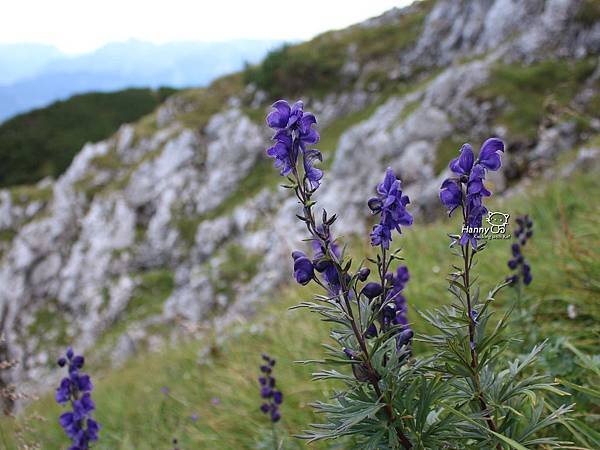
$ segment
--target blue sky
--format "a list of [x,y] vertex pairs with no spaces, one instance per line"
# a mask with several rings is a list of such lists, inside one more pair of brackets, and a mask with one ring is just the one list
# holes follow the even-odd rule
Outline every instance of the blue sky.
[[298,0],[292,1],[250,0],[59,0],[4,0],[0,20],[0,43],[34,42],[52,45],[67,53],[80,53],[93,50],[109,42],[135,39],[157,43],[186,40],[199,41],[221,41],[237,39],[258,39],[289,40],[306,39],[324,31],[343,27],[381,13],[392,7],[409,4],[412,0]]

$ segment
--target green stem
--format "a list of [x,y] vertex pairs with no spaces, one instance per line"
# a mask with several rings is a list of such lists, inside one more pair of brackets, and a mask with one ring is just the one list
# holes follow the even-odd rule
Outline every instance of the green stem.
[[[468,330],[469,332],[469,342],[471,358],[471,367],[473,375],[473,381],[475,388],[475,393],[486,422],[489,428],[493,432],[497,433],[497,428],[491,415],[483,394],[479,374],[479,365],[475,342],[475,320],[472,315],[472,307],[470,289],[470,270],[472,266],[473,257],[475,252],[470,254],[470,241],[465,246],[461,246],[464,264],[463,279],[465,290],[467,306],[467,314],[469,322]],[[464,223],[467,224],[466,215],[466,208],[463,208],[463,214],[465,219]],[[499,442],[496,446],[496,450],[503,450]]]
[[274,448],[274,450],[278,450],[279,448],[279,447],[276,430],[274,421],[273,423],[272,421],[272,436]]

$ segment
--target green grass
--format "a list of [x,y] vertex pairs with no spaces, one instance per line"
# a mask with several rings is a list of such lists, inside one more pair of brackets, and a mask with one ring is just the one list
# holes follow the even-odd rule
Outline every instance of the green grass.
[[563,60],[548,60],[528,65],[499,65],[494,68],[486,85],[476,91],[476,95],[483,100],[493,101],[498,98],[504,98],[509,102],[508,106],[499,112],[498,122],[507,127],[512,140],[532,141],[535,137],[539,126],[544,118],[548,116],[559,116],[585,122],[585,118],[570,108],[570,103],[582,84],[594,71],[596,64],[595,59],[587,59],[574,62]]
[[49,201],[52,197],[53,192],[52,187],[42,187],[42,188],[32,185],[24,185],[20,186],[16,186],[9,189],[14,203],[18,205],[26,205],[35,201],[39,201],[44,203]]
[[164,302],[172,293],[174,286],[174,276],[172,270],[162,269],[156,269],[143,273],[140,277],[139,284],[134,291],[131,299],[128,303],[125,312],[125,320],[130,321],[139,320],[154,315],[159,314],[162,310]]
[[588,27],[590,27],[597,23],[600,18],[600,1],[596,0],[582,0],[576,13],[575,14],[575,20],[583,24]]
[[[423,1],[416,5],[417,10],[410,14],[403,16],[398,23],[371,27],[353,26],[341,31],[333,31],[322,34],[307,42],[296,45],[285,45],[278,49],[271,51],[261,63],[255,66],[247,66],[244,71],[244,80],[248,83],[253,83],[268,93],[272,100],[286,96],[291,97],[299,95],[321,97],[326,94],[339,91],[356,81],[353,76],[342,76],[341,69],[349,58],[349,51],[351,47],[355,49],[352,55],[352,60],[357,62],[362,66],[366,63],[396,56],[416,42],[427,14],[433,4],[429,1]],[[382,77],[382,72],[375,68],[374,74],[366,74],[367,82]]]
[[91,93],[73,96],[67,100],[54,103],[49,106],[16,116],[0,125],[0,156],[3,162],[0,168],[0,186],[34,183],[46,176],[56,177],[66,170],[74,156],[86,142],[103,140],[113,134],[121,124],[134,121],[149,113],[175,90],[166,88],[157,90],[143,89],[130,89],[109,93]]
[[[168,448],[172,437],[177,437],[182,448],[257,449],[261,439],[268,441],[270,429],[267,421],[257,409],[259,402],[255,377],[261,351],[267,351],[278,359],[276,375],[285,395],[282,426],[288,434],[298,433],[310,422],[319,421],[308,405],[313,400],[326,398],[334,386],[309,382],[311,369],[292,362],[324,355],[320,343],[327,340],[327,326],[306,312],[286,309],[310,294],[310,290],[291,286],[266,300],[256,316],[248,322],[225,329],[213,330],[214,335],[153,354],[142,355],[130,361],[124,369],[95,372],[97,416],[103,426],[101,443],[95,448],[112,450]],[[597,352],[600,329],[600,310],[597,300],[600,290],[597,281],[600,277],[599,187],[594,175],[577,175],[569,179],[555,181],[548,185],[539,184],[522,195],[509,201],[493,201],[489,209],[516,214],[528,213],[534,220],[535,234],[525,253],[533,268],[534,281],[528,295],[539,303],[531,320],[541,337],[566,336],[586,352]],[[411,279],[406,291],[410,306],[410,317],[417,332],[428,331],[414,310],[447,304],[450,300],[444,275],[454,261],[447,249],[447,233],[458,230],[457,219],[426,225],[418,220],[394,244],[403,246],[403,254],[411,271]],[[510,256],[509,241],[494,240],[479,258],[477,270],[483,292],[507,275],[506,262]],[[33,436],[43,444],[43,448],[60,448],[67,443],[55,422],[33,423]],[[33,404],[29,410],[49,418],[57,416],[61,411],[48,396]],[[352,247],[357,258],[373,252],[366,240]],[[579,314],[576,320],[567,319],[566,308],[569,303],[576,304]],[[504,307],[511,301],[512,292],[507,290],[498,297],[498,307]],[[240,272],[232,262],[243,258],[232,250],[230,277]],[[162,385],[171,388],[169,397],[160,393]],[[416,344],[416,354],[426,353],[428,349]],[[197,412],[201,418],[195,423],[189,417]],[[157,274],[160,286],[166,277]],[[152,294],[148,292],[147,302],[153,303]],[[210,402],[215,397],[221,402],[216,405]],[[511,330],[515,335],[526,330]],[[313,448],[331,448],[324,445]]]

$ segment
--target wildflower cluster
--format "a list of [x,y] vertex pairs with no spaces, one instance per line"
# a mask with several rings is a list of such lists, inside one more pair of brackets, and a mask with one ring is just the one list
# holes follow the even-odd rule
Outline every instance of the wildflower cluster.
[[264,364],[260,366],[261,375],[258,380],[260,385],[260,393],[261,397],[264,401],[259,408],[264,414],[269,414],[272,422],[275,423],[281,419],[281,415],[279,411],[279,407],[283,401],[283,396],[282,392],[276,389],[276,381],[272,373],[275,365],[276,361],[264,353],[262,357]]
[[518,227],[514,232],[515,240],[511,247],[512,257],[508,262],[508,267],[513,271],[517,272],[507,278],[507,280],[512,284],[516,284],[520,279],[525,285],[529,285],[532,281],[531,267],[524,258],[522,254],[522,249],[533,234],[533,223],[529,217],[527,215],[516,218],[516,220]]
[[374,246],[382,246],[388,250],[392,237],[392,232],[394,229],[401,233],[400,225],[409,226],[413,224],[413,217],[406,209],[406,205],[410,202],[408,196],[404,195],[401,190],[401,183],[394,174],[391,168],[388,168],[383,182],[377,186],[377,196],[372,198],[368,202],[368,206],[374,214],[380,215],[380,220],[379,224],[375,225],[371,234],[371,244]]
[[[393,261],[400,259],[397,252],[389,252],[393,231],[412,224],[412,216],[406,209],[410,199],[402,193],[400,181],[389,168],[383,182],[377,186],[377,196],[369,200],[368,205],[372,212],[380,216],[379,224],[374,227],[370,237],[371,243],[380,249],[376,259],[370,260],[378,269],[373,272],[375,279],[370,281],[371,269],[362,266],[352,271],[352,264],[333,235],[332,229],[337,216],[330,216],[323,210],[318,222],[314,214],[315,202],[312,198],[319,186],[323,173],[312,164],[321,157],[317,150],[308,151],[305,145],[317,143],[318,133],[310,128],[317,123],[313,114],[303,112],[301,101],[291,107],[284,101],[278,101],[273,106],[274,110],[267,118],[268,125],[275,130],[275,145],[267,150],[267,154],[275,159],[281,175],[288,175],[289,185],[283,186],[293,190],[302,208],[297,217],[306,225],[312,249],[312,257],[301,251],[292,252],[294,278],[302,286],[314,282],[323,289],[324,295],[317,296],[318,303],[305,303],[300,305],[320,314],[324,320],[338,322],[344,328],[331,333],[340,346],[335,351],[332,347],[332,357],[344,364],[351,364],[356,386],[349,390],[340,404],[318,406],[338,425],[310,432],[306,437],[312,439],[335,437],[347,431],[340,429],[347,426],[342,414],[349,403],[365,404],[360,392],[367,394],[376,410],[380,410],[383,418],[380,424],[382,428],[394,430],[393,441],[409,449],[412,445],[404,433],[399,411],[404,409],[399,404],[406,400],[398,396],[384,395],[382,389],[400,389],[399,385],[405,381],[398,375],[409,354],[408,346],[413,334],[408,324],[406,300],[402,293],[408,279],[408,269],[403,266],[392,270]],[[321,374],[320,378],[339,378],[336,373]],[[379,433],[376,426],[371,433]]]
[[272,139],[276,143],[266,151],[269,156],[275,159],[275,166],[279,168],[282,176],[288,176],[292,171],[296,172],[296,166],[299,154],[302,155],[303,166],[306,179],[313,189],[318,189],[323,172],[314,166],[314,162],[322,160],[322,154],[317,150],[307,148],[307,146],[316,144],[319,139],[319,133],[311,127],[317,122],[314,114],[303,112],[303,102],[298,101],[291,107],[286,101],[280,100],[273,105],[274,111],[267,116],[267,124],[276,131]]
[[[301,251],[292,252],[294,279],[303,286],[313,282],[324,291],[311,302],[302,302],[299,306],[319,314],[324,321],[335,324],[329,335],[337,345],[326,345],[327,358],[318,364],[352,368],[351,375],[329,368],[314,373],[315,380],[337,380],[347,387],[328,402],[314,405],[327,419],[302,436],[310,441],[352,436],[355,448],[426,449],[449,448],[520,448],[543,445],[551,448],[561,444],[553,438],[539,435],[540,430],[557,423],[570,407],[551,408],[544,401],[544,392],[562,393],[543,377],[533,372],[533,365],[543,346],[537,346],[521,360],[507,361],[505,330],[509,313],[491,327],[493,298],[507,282],[498,285],[484,299],[480,299],[474,272],[475,257],[486,248],[479,241],[482,231],[482,220],[487,211],[484,200],[492,195],[484,183],[488,171],[499,171],[504,145],[498,138],[487,139],[476,158],[470,145],[466,143],[449,166],[453,174],[441,186],[440,199],[450,214],[460,208],[463,219],[461,234],[451,235],[453,252],[463,260],[450,275],[450,291],[456,300],[451,305],[421,314],[439,334],[418,336],[419,341],[430,346],[432,356],[425,359],[413,356],[410,348],[414,333],[407,318],[407,303],[403,293],[410,276],[407,266],[394,266],[400,258],[398,251],[390,250],[393,232],[413,223],[413,217],[407,209],[409,201],[392,169],[388,169],[373,198],[368,201],[369,209],[380,218],[370,233],[371,245],[377,249],[376,256],[368,259],[374,269],[360,265],[353,269],[352,261],[333,236],[332,228],[337,218],[324,211],[317,216],[313,196],[319,187],[323,173],[311,165],[315,160],[306,150],[306,144],[316,143],[318,134],[310,128],[317,122],[313,115],[304,113],[300,101],[291,107],[284,101],[277,101],[266,122],[276,130],[275,145],[267,151],[289,183],[283,187],[293,190],[301,209],[297,217],[305,224],[312,249],[312,257]],[[526,218],[523,231],[518,233],[521,246],[531,234]],[[269,378],[265,376],[261,382],[266,396],[270,395]],[[270,411],[270,404],[264,404],[264,412]]]
[[90,448],[90,443],[98,440],[99,424],[90,416],[96,407],[90,395],[93,388],[89,375],[80,372],[84,365],[84,357],[75,354],[69,346],[65,356],[60,358],[57,362],[59,366],[68,368],[68,376],[62,379],[56,391],[56,401],[62,405],[70,403],[72,410],[61,415],[59,421],[66,434],[72,440],[72,445],[68,450],[86,450]]
[[460,207],[462,208],[464,223],[462,230],[462,234],[459,239],[460,245],[465,246],[470,243],[473,248],[477,248],[479,235],[482,228],[482,220],[488,211],[483,204],[483,199],[490,196],[491,192],[485,187],[484,182],[487,171],[497,171],[501,165],[500,153],[504,151],[504,144],[499,138],[489,138],[481,147],[478,157],[475,161],[474,153],[470,144],[464,144],[460,151],[460,155],[449,163],[449,167],[454,176],[445,180],[441,186],[440,199],[451,215],[454,210]]

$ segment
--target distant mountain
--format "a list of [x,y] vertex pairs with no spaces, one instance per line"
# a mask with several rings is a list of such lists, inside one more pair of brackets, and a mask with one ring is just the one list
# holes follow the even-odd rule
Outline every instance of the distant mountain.
[[126,42],[109,44],[91,53],[75,56],[64,55],[51,47],[35,45],[0,45],[0,122],[20,112],[47,105],[54,101],[67,98],[74,94],[92,91],[110,91],[133,87],[149,87],[170,86],[176,88],[205,85],[218,76],[241,69],[245,62],[256,63],[278,42],[246,40],[213,43],[187,42],[169,43],[160,45],[132,40]]
[[35,75],[49,63],[65,57],[59,50],[51,46],[40,44],[32,44],[24,43],[22,44],[0,44],[0,85],[7,85]]

